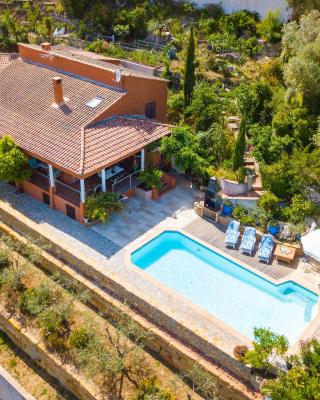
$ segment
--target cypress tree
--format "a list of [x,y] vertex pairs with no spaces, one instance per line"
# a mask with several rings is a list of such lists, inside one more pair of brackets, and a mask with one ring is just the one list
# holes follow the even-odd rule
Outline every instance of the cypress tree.
[[232,159],[232,166],[234,172],[244,165],[244,156],[246,148],[246,121],[243,117],[241,120],[239,132],[235,145],[234,151]]
[[190,104],[195,84],[195,46],[194,37],[193,26],[191,26],[189,41],[187,51],[184,74],[184,101],[186,107]]

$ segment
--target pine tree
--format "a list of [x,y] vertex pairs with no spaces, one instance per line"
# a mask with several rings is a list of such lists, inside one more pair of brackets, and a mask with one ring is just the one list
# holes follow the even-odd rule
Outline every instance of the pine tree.
[[244,163],[244,156],[246,148],[246,121],[243,117],[241,120],[239,132],[235,145],[234,152],[232,159],[232,163],[233,171],[235,171],[242,167]]
[[193,26],[191,26],[189,41],[187,50],[187,54],[186,58],[184,76],[184,101],[186,107],[190,104],[195,84],[195,44],[194,37]]

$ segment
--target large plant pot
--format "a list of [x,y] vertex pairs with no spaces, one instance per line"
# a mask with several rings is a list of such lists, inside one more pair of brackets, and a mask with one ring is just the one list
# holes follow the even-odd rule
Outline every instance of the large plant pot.
[[273,235],[277,235],[278,234],[280,230],[279,226],[277,226],[269,225],[268,229],[269,233]]
[[228,216],[231,215],[233,210],[233,206],[225,205],[223,205],[223,214]]
[[152,198],[152,189],[150,190],[146,190],[145,188],[137,186],[135,191],[136,195],[141,198],[145,200],[151,200]]

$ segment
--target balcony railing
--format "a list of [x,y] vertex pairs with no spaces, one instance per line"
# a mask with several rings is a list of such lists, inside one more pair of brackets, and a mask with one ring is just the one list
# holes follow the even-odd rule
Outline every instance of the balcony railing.
[[139,170],[132,173],[122,178],[116,179],[113,181],[112,186],[112,192],[120,193],[121,194],[126,192],[137,186],[139,184],[138,177],[138,173],[141,171]]

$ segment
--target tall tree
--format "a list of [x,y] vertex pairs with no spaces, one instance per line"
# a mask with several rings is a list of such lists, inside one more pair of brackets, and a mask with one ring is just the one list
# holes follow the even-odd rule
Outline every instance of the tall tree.
[[187,54],[186,58],[184,76],[184,96],[185,106],[188,106],[191,102],[193,92],[195,84],[195,46],[193,26],[191,26],[189,41],[187,50]]
[[232,166],[234,171],[238,170],[239,168],[243,166],[244,161],[244,157],[246,146],[246,121],[243,117],[241,120],[239,132],[235,145],[234,152],[232,159]]

